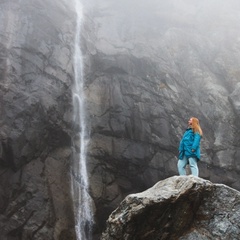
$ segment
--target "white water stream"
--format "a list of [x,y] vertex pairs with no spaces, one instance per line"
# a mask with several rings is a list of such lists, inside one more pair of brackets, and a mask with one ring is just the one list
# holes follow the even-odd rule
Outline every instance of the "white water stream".
[[79,141],[74,141],[76,146],[76,142],[80,145],[75,147],[72,169],[72,190],[74,206],[75,222],[75,228],[77,240],[88,240],[92,239],[92,232],[93,218],[91,208],[92,210],[92,200],[88,193],[89,189],[88,174],[86,164],[86,154],[88,142],[89,137],[86,128],[85,115],[86,115],[84,103],[84,78],[83,69],[82,54],[80,46],[80,38],[81,24],[83,20],[83,12],[82,5],[80,0],[75,0],[75,7],[77,15],[75,42],[74,67],[74,83],[72,91],[73,97],[74,125],[79,126],[79,130],[77,130],[77,134],[79,138]]

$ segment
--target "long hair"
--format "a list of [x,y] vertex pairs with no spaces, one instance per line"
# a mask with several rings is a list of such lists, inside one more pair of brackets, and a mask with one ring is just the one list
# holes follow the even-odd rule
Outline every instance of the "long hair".
[[202,130],[200,126],[199,121],[197,118],[193,117],[192,118],[192,128],[195,134],[196,132],[199,133],[202,137],[203,133]]

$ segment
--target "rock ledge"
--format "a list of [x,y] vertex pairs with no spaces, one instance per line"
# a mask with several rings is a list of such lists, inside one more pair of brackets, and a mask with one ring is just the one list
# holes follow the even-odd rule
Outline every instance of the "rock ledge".
[[192,176],[175,176],[159,182],[149,189],[143,192],[129,195],[123,200],[119,206],[108,218],[106,231],[102,235],[102,240],[111,240],[115,239],[134,240],[166,239],[170,240],[182,239],[180,240],[193,239],[238,239],[240,232],[240,225],[237,220],[240,216],[240,192],[221,184],[214,184],[204,179]]

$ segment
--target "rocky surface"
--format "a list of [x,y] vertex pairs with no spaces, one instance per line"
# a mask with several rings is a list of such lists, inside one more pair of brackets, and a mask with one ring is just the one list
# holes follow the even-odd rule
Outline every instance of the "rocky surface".
[[[177,174],[176,161],[178,143],[185,129],[188,118],[193,115],[199,118],[204,132],[202,143],[202,159],[199,164],[200,176],[215,183],[223,183],[239,190],[240,170],[239,124],[240,56],[239,15],[240,5],[237,0],[188,1],[138,0],[87,0],[81,0],[84,7],[84,20],[81,35],[84,67],[87,120],[87,131],[91,134],[88,149],[88,165],[91,195],[96,205],[96,221],[95,232],[101,232],[109,215],[126,195],[144,190],[160,180]],[[37,0],[13,1],[0,0],[0,227],[3,239],[25,239],[29,238],[36,239],[74,239],[69,169],[71,164],[73,150],[72,139],[77,139],[73,130],[72,117],[73,52],[75,36],[76,15],[74,1],[60,0]]]
[[72,67],[73,45],[75,21],[75,11],[72,5],[63,0],[58,1],[57,6],[55,1],[17,1],[0,1],[0,224],[1,240],[9,239],[13,240],[24,239],[71,239],[70,236],[74,237],[69,168],[72,154],[71,143],[71,103]]
[[217,239],[221,240],[234,239],[239,239],[240,227],[237,220],[240,216],[240,207],[239,203],[240,197],[240,192],[221,184],[214,184],[209,181],[199,178],[191,176],[175,176],[159,182],[149,189],[143,192],[129,195],[123,200],[119,206],[110,216],[107,222],[107,228],[102,236],[101,240],[140,240],[163,239],[174,240],[179,239],[183,240],[198,239]]
[[85,3],[86,15],[83,34],[84,44],[86,87],[89,121],[91,125],[91,142],[89,148],[89,166],[91,185],[91,191],[97,206],[97,217],[99,224],[104,223],[107,216],[116,206],[119,201],[129,193],[138,192],[150,187],[158,181],[177,174],[176,164],[178,143],[185,129],[189,117],[194,116],[199,118],[204,134],[202,141],[202,158],[199,164],[201,177],[216,183],[223,183],[239,190],[240,171],[239,166],[239,101],[238,97],[240,77],[239,71],[240,55],[239,17],[236,13],[240,8],[239,2],[234,0],[230,2],[222,1],[156,1],[121,1],[105,0],[100,2],[92,0]]

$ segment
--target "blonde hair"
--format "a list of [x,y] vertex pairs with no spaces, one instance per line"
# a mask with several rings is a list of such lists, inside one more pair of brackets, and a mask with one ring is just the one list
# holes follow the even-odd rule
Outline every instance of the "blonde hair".
[[194,133],[196,133],[196,132],[200,134],[202,137],[203,133],[202,130],[200,126],[199,121],[197,118],[193,117],[191,118],[192,120],[192,128]]

